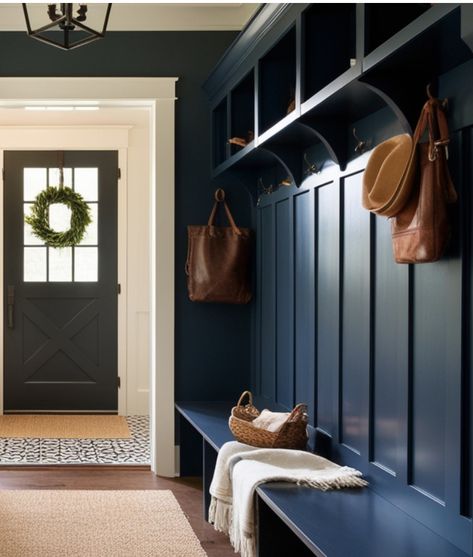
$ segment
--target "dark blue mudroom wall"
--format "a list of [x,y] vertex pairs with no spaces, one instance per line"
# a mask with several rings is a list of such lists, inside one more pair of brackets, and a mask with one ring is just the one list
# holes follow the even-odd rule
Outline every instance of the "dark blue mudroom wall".
[[[473,12],[469,5],[321,4],[265,5],[204,83],[212,103],[213,125],[214,176],[233,176],[252,192],[255,201],[256,259],[256,295],[254,307],[252,388],[257,406],[289,410],[298,402],[307,402],[311,424],[315,429],[316,451],[328,453],[335,461],[358,468],[369,480],[370,488],[472,556],[472,342],[473,298],[472,294],[473,62]],[[452,238],[446,255],[436,263],[412,265],[395,264],[392,253],[390,222],[363,209],[361,199],[363,174],[370,152],[360,155],[354,133],[372,147],[416,124],[429,85],[440,98],[447,97],[451,137],[449,167],[460,198],[451,209]],[[235,151],[224,151],[227,138],[255,129],[255,142]],[[293,97],[296,105],[292,112],[288,103]]]
[[[345,172],[329,162],[327,152],[313,151],[313,160],[327,160],[321,173],[306,179],[297,187],[281,188],[274,194],[263,196],[257,211],[258,265],[258,296],[256,348],[256,375],[253,386],[259,404],[289,409],[299,402],[308,402],[311,424],[317,428],[319,438],[330,445],[332,458],[362,470],[368,477],[372,488],[471,555],[472,547],[471,505],[472,443],[471,388],[472,282],[471,240],[473,231],[472,206],[473,148],[473,62],[469,62],[439,77],[439,96],[449,97],[451,130],[450,167],[460,199],[452,210],[453,235],[447,255],[437,263],[403,266],[393,261],[389,221],[363,210],[361,203],[362,177],[368,155],[352,156]],[[385,108],[354,124],[360,135],[374,144],[403,131],[392,110]]]
[[[24,32],[0,32],[0,76],[111,76],[178,77],[176,111],[176,372],[176,398],[181,400],[232,399],[248,385],[250,360],[250,308],[196,304],[187,299],[184,269],[187,247],[186,224],[205,224],[211,208],[213,188],[210,179],[210,135],[208,102],[201,85],[214,65],[235,36],[235,32],[109,32],[105,39],[71,52],[63,52],[28,38]],[[235,217],[241,225],[250,225],[248,196],[231,194],[230,200]]]

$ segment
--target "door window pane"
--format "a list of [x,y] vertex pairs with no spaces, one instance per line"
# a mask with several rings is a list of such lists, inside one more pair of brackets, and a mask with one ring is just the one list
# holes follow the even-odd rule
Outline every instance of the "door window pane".
[[98,168],[74,168],[74,190],[78,193],[87,201],[98,201]]
[[47,168],[24,168],[24,201],[34,201],[36,197],[40,192],[46,188],[47,184],[46,174]]
[[49,248],[49,282],[70,282],[72,279],[72,248],[68,247],[69,248]]
[[[30,225],[24,222],[24,245],[44,245],[44,242],[34,234]],[[32,203],[24,203],[24,215],[29,215],[31,212]]]
[[65,204],[61,203],[54,203],[49,206],[49,224],[52,229],[57,232],[64,232],[70,229],[71,221],[71,211]]
[[[58,187],[60,184],[60,168],[49,168],[49,187]],[[67,187],[72,188],[72,168],[64,168],[64,186]]]
[[[30,225],[24,223],[24,282],[69,282],[73,281],[82,282],[94,282],[98,280],[98,168],[64,168],[64,186],[72,188],[87,201],[91,211],[91,222],[86,229],[83,239],[79,245],[85,247],[63,248],[46,248],[43,241],[34,235]],[[59,187],[60,169],[56,168],[24,168],[24,215],[29,214],[35,197],[48,186]],[[49,224],[52,229],[58,232],[63,232],[69,230],[71,223],[71,210],[65,205],[61,203],[50,204],[49,211]]]
[[87,227],[82,241],[81,240],[80,245],[98,245],[98,203],[89,203],[88,205],[91,211],[90,214],[92,221]]
[[47,279],[47,247],[24,247],[24,282],[45,282]]
[[95,247],[76,247],[74,250],[74,281],[81,282],[94,282],[98,280],[98,249]]

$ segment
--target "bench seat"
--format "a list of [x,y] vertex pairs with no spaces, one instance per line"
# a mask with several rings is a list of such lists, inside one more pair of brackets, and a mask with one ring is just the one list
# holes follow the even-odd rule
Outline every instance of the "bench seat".
[[225,402],[182,402],[176,403],[176,409],[200,434],[217,452],[223,444],[234,439],[232,434],[228,426],[228,419],[234,403]]
[[[465,553],[389,502],[370,488],[337,490],[324,492],[287,483],[269,483],[257,487],[258,537],[259,542],[258,557],[284,557],[288,555],[330,557],[469,557]],[[202,471],[204,478],[204,514],[206,518],[210,498],[208,492],[218,451],[225,442],[234,440],[227,424],[233,402],[180,402],[175,405],[182,419],[202,438]],[[181,453],[181,461],[186,456]]]
[[[392,504],[369,488],[336,490],[324,492],[319,490],[282,483],[268,483],[257,488],[257,494],[261,501],[259,510],[260,514],[271,510],[272,516],[261,521],[259,538],[266,551],[259,556],[271,555],[275,557],[284,555],[282,548],[285,542],[273,534],[278,528],[278,520],[288,527],[296,537],[302,541],[309,550],[307,554],[325,557],[468,557],[461,550]],[[304,553],[298,551],[298,556],[305,557]]]

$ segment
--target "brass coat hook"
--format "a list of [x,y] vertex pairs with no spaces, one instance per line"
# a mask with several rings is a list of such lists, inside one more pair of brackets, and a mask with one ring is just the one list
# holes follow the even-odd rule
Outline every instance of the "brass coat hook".
[[307,153],[304,153],[304,161],[307,166],[305,173],[307,175],[320,174],[324,164],[324,161],[320,167],[315,163],[310,162],[307,157]]
[[288,187],[292,185],[292,181],[290,177],[288,176],[279,183],[279,186],[284,186]]
[[271,194],[274,190],[274,188],[272,184],[268,185],[270,186],[265,186],[262,178],[260,177],[257,182],[257,187],[260,193],[259,193],[257,201],[257,207],[258,205],[259,207],[262,196]]
[[434,97],[431,92],[431,83],[428,83],[426,87],[426,93],[428,98],[430,99],[434,98]]
[[[426,93],[429,100],[435,99],[435,97],[432,93],[432,87],[431,83],[428,83],[426,87]],[[444,98],[441,102],[442,107],[445,111],[448,110],[448,98]]]
[[370,148],[371,144],[371,140],[362,140],[357,136],[356,132],[356,128],[353,128],[353,135],[355,139],[357,142],[357,144],[354,150],[357,153],[362,154],[368,150]]

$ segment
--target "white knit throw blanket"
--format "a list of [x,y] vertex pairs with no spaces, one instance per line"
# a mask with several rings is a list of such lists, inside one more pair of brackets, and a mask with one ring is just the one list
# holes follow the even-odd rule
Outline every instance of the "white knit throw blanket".
[[254,493],[257,486],[265,482],[280,481],[291,482],[324,490],[366,486],[367,482],[361,478],[361,472],[349,467],[342,467],[322,457],[304,451],[281,449],[260,449],[233,441],[223,445],[219,451],[213,478],[210,488],[211,500],[209,511],[209,522],[213,524],[215,529],[227,534],[236,552],[240,552],[243,557],[256,557],[256,547],[254,511]]

